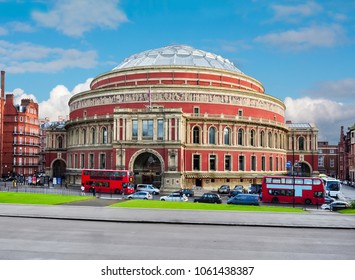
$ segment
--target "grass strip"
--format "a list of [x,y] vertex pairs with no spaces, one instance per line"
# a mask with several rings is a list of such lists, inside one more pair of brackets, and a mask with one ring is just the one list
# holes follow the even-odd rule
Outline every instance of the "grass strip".
[[18,192],[0,192],[0,203],[21,204],[33,204],[50,205],[54,205],[72,202],[76,201],[92,199],[92,197],[80,196],[69,195],[47,194],[24,193]]
[[114,204],[109,207],[130,208],[140,208],[163,209],[190,210],[210,210],[233,211],[241,211],[264,212],[287,212],[304,213],[305,211],[301,208],[284,207],[276,206],[258,206],[242,205],[220,204],[195,203],[189,202],[172,202],[152,200],[127,200],[127,201]]

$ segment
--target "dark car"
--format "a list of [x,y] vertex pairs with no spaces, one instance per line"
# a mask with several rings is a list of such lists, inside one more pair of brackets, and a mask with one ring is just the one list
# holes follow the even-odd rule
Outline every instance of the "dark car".
[[260,184],[251,184],[251,185],[248,190],[248,193],[251,194],[261,194],[262,190],[262,185]]
[[230,197],[230,198],[240,194],[243,194],[243,192],[239,190],[233,190],[229,193],[228,197]]
[[194,201],[196,203],[210,203],[221,204],[222,202],[221,198],[218,194],[210,193],[205,193],[199,198],[195,198]]
[[260,201],[259,195],[255,194],[240,194],[230,198],[227,202],[227,204],[247,205],[259,205],[259,201]]
[[228,185],[222,185],[222,186],[218,188],[217,192],[220,194],[229,194],[230,190],[230,186]]
[[178,191],[173,192],[175,193],[179,193],[183,194],[188,197],[193,197],[194,195],[194,190],[192,189],[182,189]]

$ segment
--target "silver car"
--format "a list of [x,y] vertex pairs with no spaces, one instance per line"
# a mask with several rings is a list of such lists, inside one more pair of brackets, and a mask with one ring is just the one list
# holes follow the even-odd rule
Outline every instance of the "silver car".
[[166,196],[162,196],[160,199],[162,201],[166,201],[183,202],[187,202],[188,200],[188,199],[185,194],[176,193],[172,193]]
[[160,190],[156,188],[149,184],[138,184],[136,189],[138,190],[136,191],[145,191],[150,193],[154,195],[156,195],[160,193]]
[[144,191],[139,191],[137,192],[136,192],[127,196],[127,199],[136,199],[151,200],[153,197],[151,193]]

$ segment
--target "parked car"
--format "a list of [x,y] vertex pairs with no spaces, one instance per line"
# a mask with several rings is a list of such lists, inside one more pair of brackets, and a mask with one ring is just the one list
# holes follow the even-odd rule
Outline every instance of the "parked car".
[[219,187],[217,191],[219,194],[229,194],[230,190],[230,186],[228,185],[223,185]]
[[162,201],[167,201],[182,202],[186,202],[188,201],[188,197],[187,199],[186,195],[180,193],[174,192],[166,196],[163,196],[159,199]]
[[137,192],[136,192],[127,196],[128,199],[136,199],[151,200],[153,197],[151,193],[144,191],[139,191]]
[[192,189],[182,189],[178,191],[173,192],[176,193],[181,193],[187,196],[188,197],[193,197],[194,195],[194,190]]
[[230,197],[230,198],[240,194],[243,194],[243,192],[239,190],[233,190],[229,193],[228,197]]
[[337,201],[332,202],[329,204],[323,204],[321,207],[321,209],[326,210],[335,211],[345,209],[350,207],[350,205],[349,203],[345,201],[341,201],[337,200]]
[[221,198],[218,194],[210,193],[205,193],[199,198],[195,198],[194,201],[196,203],[211,203],[220,204],[222,203],[222,199]]
[[154,187],[152,186],[154,185],[148,184],[138,184],[136,188],[137,191],[144,191],[154,194],[152,195],[156,195],[160,193],[160,190]]
[[251,184],[251,186],[249,186],[248,191],[249,194],[261,194],[262,190],[262,185],[260,184]]
[[244,187],[241,185],[236,185],[233,190],[240,191],[241,193],[245,193]]
[[260,200],[259,195],[255,194],[239,194],[231,198],[227,201],[227,204],[248,205],[260,205],[259,202]]

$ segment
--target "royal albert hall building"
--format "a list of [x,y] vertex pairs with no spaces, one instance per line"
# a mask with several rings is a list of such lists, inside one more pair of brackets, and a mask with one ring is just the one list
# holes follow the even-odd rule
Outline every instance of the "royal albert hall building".
[[285,106],[282,101],[266,93],[261,82],[243,73],[228,60],[218,55],[183,45],[174,45],[146,51],[130,56],[113,69],[94,78],[91,83],[90,90],[76,94],[69,100],[70,114],[66,126],[66,175],[69,183],[80,184],[80,177],[82,168],[109,169],[128,169],[134,171],[136,183],[151,183],[165,190],[173,190],[182,187],[190,188],[197,186],[213,190],[224,184],[232,186],[259,183],[265,174],[286,174],[287,153],[287,135],[289,129],[284,120]]

